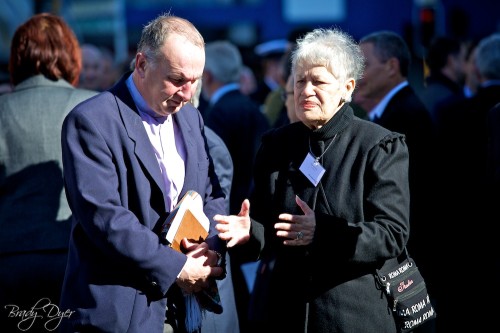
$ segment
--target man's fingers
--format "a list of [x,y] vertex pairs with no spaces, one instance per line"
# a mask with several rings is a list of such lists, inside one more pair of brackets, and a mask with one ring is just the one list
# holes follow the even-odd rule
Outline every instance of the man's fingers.
[[214,277],[218,277],[222,275],[223,273],[224,272],[222,267],[213,266],[209,268],[211,269],[210,276]]
[[189,241],[186,237],[181,241],[182,243],[184,248],[190,256],[194,257],[195,258],[205,255],[209,248],[207,243],[203,242],[201,243],[197,243]]
[[186,238],[183,238],[181,242],[184,249],[189,252],[190,251],[194,250],[199,244],[190,241]]

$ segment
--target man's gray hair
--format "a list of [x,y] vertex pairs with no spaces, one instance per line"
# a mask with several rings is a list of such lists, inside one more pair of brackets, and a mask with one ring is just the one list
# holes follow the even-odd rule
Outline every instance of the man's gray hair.
[[185,37],[191,43],[203,49],[205,45],[204,38],[192,23],[187,20],[180,17],[174,16],[169,13],[164,13],[148,23],[143,29],[140,40],[137,47],[138,51],[144,53],[144,54],[148,60],[154,63],[162,57],[161,49],[170,35],[175,34]]
[[500,33],[496,33],[482,39],[477,46],[475,60],[476,65],[479,72],[485,79],[490,80],[500,80]]
[[375,54],[378,60],[383,63],[392,58],[398,59],[400,72],[403,77],[408,77],[411,63],[411,53],[405,40],[398,34],[392,31],[385,30],[381,30],[369,34],[360,39],[360,44],[369,43],[373,44]]
[[206,61],[205,66],[205,70],[211,72],[215,79],[223,84],[239,82],[240,75],[243,65],[242,58],[239,49],[229,41],[221,40],[207,43],[205,50],[205,55]]

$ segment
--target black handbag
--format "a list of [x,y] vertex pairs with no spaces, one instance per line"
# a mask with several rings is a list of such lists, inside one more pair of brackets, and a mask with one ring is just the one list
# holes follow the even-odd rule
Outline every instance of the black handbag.
[[431,304],[424,279],[414,261],[409,255],[406,248],[401,256],[387,261],[381,269],[376,270],[375,276],[379,286],[388,300],[388,305],[395,319],[398,331],[403,333],[411,331],[427,322],[436,318],[436,312]]

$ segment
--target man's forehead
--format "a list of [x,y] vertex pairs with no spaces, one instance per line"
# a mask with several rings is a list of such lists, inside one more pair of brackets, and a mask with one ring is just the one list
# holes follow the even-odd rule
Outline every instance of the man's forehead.
[[171,75],[189,80],[195,80],[201,77],[203,72],[205,60],[203,51],[197,53],[189,53],[183,52],[178,50],[174,52],[170,52],[166,50],[164,61],[166,67]]

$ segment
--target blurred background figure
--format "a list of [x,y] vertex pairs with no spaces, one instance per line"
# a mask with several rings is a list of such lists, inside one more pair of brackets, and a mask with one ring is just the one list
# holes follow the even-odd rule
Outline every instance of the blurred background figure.
[[[202,81],[202,94],[208,103],[207,107],[202,113],[206,125],[222,138],[230,153],[234,166],[234,171],[230,197],[230,214],[236,214],[240,211],[242,201],[250,196],[253,186],[253,168],[255,156],[263,133],[269,129],[268,121],[260,110],[258,105],[240,91],[239,81],[243,64],[240,52],[236,46],[227,40],[220,40],[207,43],[205,49],[206,61]],[[246,324],[249,298],[249,291],[241,266],[243,262],[237,254],[231,254],[231,267],[241,332],[249,328]]]
[[284,91],[282,95],[282,99],[284,100],[285,107],[288,120],[289,123],[293,123],[299,121],[299,120],[295,112],[294,93],[294,79],[293,75],[289,74],[288,77]]
[[109,49],[105,47],[101,47],[100,49],[102,56],[103,70],[102,70],[100,90],[102,91],[111,88],[114,84],[120,77],[123,73],[120,64],[116,64],[113,52],[109,50]]
[[429,46],[425,60],[429,73],[425,80],[424,88],[419,95],[430,114],[436,124],[436,106],[440,102],[448,98],[460,98],[463,94],[463,88],[465,81],[465,61],[467,49],[466,44],[457,39],[446,36],[441,36],[434,39]]
[[288,79],[291,75],[291,57],[292,49],[288,49],[283,55],[280,61],[280,74],[279,87],[268,94],[264,102],[262,109],[262,111],[268,120],[271,127],[279,127],[289,123],[289,119],[287,114],[287,110],[285,104],[284,96],[286,89],[286,84]]
[[240,73],[243,65],[241,55],[237,47],[229,41],[222,40],[207,43],[206,50],[206,63],[202,83],[202,94],[208,102],[208,106],[203,112],[205,124],[218,134],[222,138],[229,150],[234,164],[234,173],[231,197],[230,212],[239,212],[243,200],[248,197],[252,189],[252,172],[254,157],[259,146],[261,136],[269,127],[267,120],[258,107],[249,97],[241,93],[239,86]]
[[[71,214],[63,188],[61,153],[61,126],[66,114],[78,103],[97,94],[93,91],[76,89],[81,69],[81,51],[77,40],[72,30],[60,17],[46,13],[35,15],[18,27],[12,39],[9,63],[10,80],[14,88],[12,92],[0,96],[0,299],[0,327],[3,332],[18,332],[19,318],[7,318],[12,304],[27,311],[43,298],[47,299],[44,303],[58,304],[66,263],[70,226],[69,218]],[[46,330],[39,321],[29,330],[42,332]]]
[[84,44],[81,46],[82,58],[82,70],[80,75],[80,79],[79,86],[81,88],[94,90],[99,91],[103,91],[103,85],[104,75],[106,68],[106,62],[105,57],[102,52],[100,48],[95,45],[91,44]]
[[112,87],[121,76],[130,69],[130,62],[136,60],[132,57],[128,57],[124,63],[116,63],[113,52],[108,47],[99,47],[93,44],[86,43],[82,45],[82,69],[80,77],[79,86],[80,88],[89,89],[97,91],[104,91]]
[[464,82],[463,91],[465,97],[471,97],[477,92],[479,85],[479,79],[477,69],[475,63],[475,54],[478,41],[470,41],[467,46],[466,58],[464,66],[465,78]]
[[[453,255],[446,254],[442,259],[447,261],[447,266],[463,265],[463,257],[478,258],[467,264],[467,269],[473,272],[479,272],[488,266],[488,271],[493,273],[498,264],[498,255],[496,234],[491,230],[498,221],[498,201],[494,201],[493,182],[489,161],[494,152],[489,151],[495,139],[491,135],[492,120],[489,116],[490,110],[500,102],[500,34],[496,33],[481,39],[474,51],[475,64],[479,85],[476,93],[471,97],[453,101],[441,107],[440,112],[441,125],[438,132],[439,136],[440,161],[442,170],[440,180],[447,187],[446,200],[442,202],[446,221],[469,221],[465,227],[446,228],[440,239],[446,250],[453,249]],[[443,277],[441,288],[445,294],[439,322],[444,325],[438,329],[443,332],[455,331],[466,325],[474,325],[478,316],[493,318],[498,309],[472,307],[466,316],[457,321],[456,315],[460,310],[462,304],[481,304],[498,295],[496,287],[491,296],[480,293],[467,293],[461,296],[457,295],[447,288],[449,281]],[[484,331],[494,331],[497,325],[487,320],[484,324]],[[443,266],[441,276],[448,270]],[[491,275],[492,282],[496,274]]]
[[269,93],[279,88],[282,81],[282,58],[288,47],[288,43],[287,39],[277,39],[275,40],[271,40],[257,45],[254,50],[260,61],[260,65],[257,70],[256,74],[257,82],[257,86],[256,91],[249,96],[262,108]]
[[[201,328],[201,333],[211,333],[226,332],[239,333],[239,327],[238,316],[236,307],[229,252],[226,252],[226,277],[221,280],[216,280],[223,309],[222,314],[216,314],[212,312],[206,311],[203,316]],[[214,163],[215,172],[219,180],[220,185],[226,197],[226,209],[229,213],[230,192],[234,170],[233,163],[231,156],[223,140],[212,130],[206,125],[204,129],[210,154]],[[200,79],[197,86],[196,92],[193,96],[191,102],[194,106],[198,108],[200,99],[202,84]]]
[[[201,333],[211,333],[228,332],[239,333],[240,331],[234,291],[234,287],[232,275],[231,262],[229,252],[226,252],[226,277],[221,280],[216,280],[217,283],[222,306],[224,310],[221,314],[206,311],[203,316]],[[229,152],[223,140],[212,130],[205,125],[205,135],[207,140],[209,151],[214,163],[215,171],[217,175],[222,189],[226,195],[227,211],[229,211],[230,192],[231,188],[234,169],[232,160]]]
[[283,97],[287,81],[291,74],[291,56],[298,39],[302,38],[311,29],[304,27],[299,27],[290,31],[287,36],[287,44],[284,52],[280,57],[277,80],[279,85],[277,89],[270,91],[264,101],[264,104],[262,110],[268,119],[271,127],[279,127],[289,123],[287,112]]
[[251,68],[245,65],[243,65],[241,70],[239,83],[240,85],[240,90],[243,94],[248,96],[255,92],[257,88],[257,84],[255,75]]
[[[438,227],[437,215],[428,213],[437,211],[432,206],[437,203],[434,197],[436,180],[436,171],[433,166],[436,156],[435,148],[436,144],[435,128],[430,115],[423,103],[408,80],[412,57],[408,45],[400,35],[392,31],[382,30],[368,34],[360,39],[360,47],[366,61],[365,71],[357,87],[357,92],[372,108],[368,110],[368,115],[371,120],[388,129],[405,135],[410,156],[409,172],[410,192],[410,219],[411,229],[408,245],[408,250],[415,260],[427,282],[430,295],[434,299],[437,295],[436,281],[437,276],[435,267],[442,262],[436,260],[437,242],[435,231]],[[420,327],[418,332],[432,330],[435,323],[432,321]]]

